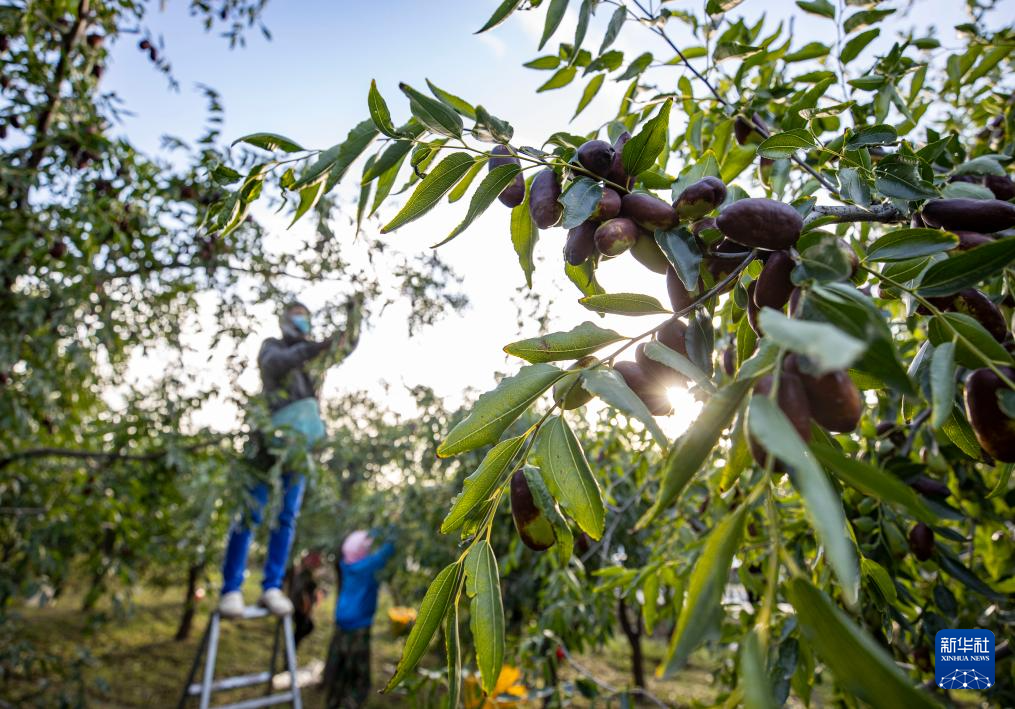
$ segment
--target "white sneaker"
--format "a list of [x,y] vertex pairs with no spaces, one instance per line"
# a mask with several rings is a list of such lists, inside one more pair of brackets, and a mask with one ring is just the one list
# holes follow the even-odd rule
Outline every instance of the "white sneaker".
[[228,618],[237,618],[243,616],[245,609],[245,603],[241,591],[233,591],[222,594],[218,606],[218,610],[221,616]]
[[278,588],[270,588],[264,590],[259,600],[259,605],[265,608],[272,614],[278,616],[284,616],[292,614],[294,610],[294,606],[288,597]]

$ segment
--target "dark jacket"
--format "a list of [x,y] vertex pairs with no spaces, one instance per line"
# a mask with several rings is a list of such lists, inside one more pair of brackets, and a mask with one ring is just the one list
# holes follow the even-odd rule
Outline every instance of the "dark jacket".
[[306,398],[318,399],[320,386],[323,378],[323,371],[313,375],[305,370],[304,365],[331,347],[331,340],[321,342],[305,341],[290,342],[275,338],[269,338],[263,343],[258,356],[258,362],[262,383],[262,389],[270,411],[274,412],[291,403]]

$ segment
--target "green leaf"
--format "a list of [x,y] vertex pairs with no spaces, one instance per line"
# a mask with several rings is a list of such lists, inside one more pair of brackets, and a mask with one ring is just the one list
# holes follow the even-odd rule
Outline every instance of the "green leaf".
[[599,182],[588,177],[582,176],[572,181],[566,190],[558,200],[563,206],[562,228],[571,229],[580,225],[595,211],[603,195],[603,185]]
[[875,187],[886,196],[906,200],[917,200],[933,198],[939,196],[936,188],[921,177],[915,165],[901,162],[886,162],[894,156],[890,155],[882,160],[875,168]]
[[1007,365],[1012,364],[1012,357],[1002,345],[977,321],[964,313],[945,312],[931,318],[928,329],[928,339],[936,346],[955,340],[956,344],[955,360],[963,366],[971,368],[982,367],[988,362]]
[[827,0],[797,0],[796,4],[803,10],[810,13],[815,14],[831,19],[835,19],[835,7]]
[[684,226],[679,226],[669,230],[656,230],[655,235],[656,242],[674,268],[683,285],[690,292],[695,292],[698,287],[700,275],[700,266],[702,258],[697,241],[693,234]]
[[816,147],[816,142],[807,130],[801,128],[773,135],[763,141],[758,147],[758,154],[764,157],[772,159],[792,157],[799,149],[807,150]]
[[847,64],[857,57],[876,37],[880,35],[881,31],[877,29],[873,29],[864,32],[854,37],[847,42],[840,54],[840,58],[844,65]]
[[711,394],[715,393],[715,387],[710,378],[687,357],[656,341],[650,341],[645,344],[644,354],[651,359],[661,363],[685,376],[707,392]]
[[885,10],[866,10],[855,13],[848,18],[843,23],[843,29],[847,34],[866,26],[874,24],[886,17],[894,13],[896,9],[889,9]]
[[364,172],[363,181],[367,182],[387,173],[392,166],[401,164],[405,156],[413,149],[413,143],[411,139],[416,137],[424,131],[424,127],[414,119],[397,130],[406,138],[397,140],[388,145],[369,169]]
[[611,369],[589,369],[582,372],[582,385],[586,391],[597,396],[610,405],[639,420],[647,427],[658,444],[665,448],[668,444],[668,440],[644,404],[627,385],[623,378],[616,372]]
[[805,636],[834,674],[838,684],[851,694],[874,706],[916,708],[937,706],[928,696],[914,687],[910,679],[895,664],[890,655],[849,617],[833,604],[827,596],[803,578],[794,578],[787,583],[787,595],[796,612],[798,621]]
[[622,159],[624,169],[629,175],[636,176],[652,167],[665,147],[668,130],[670,110],[672,103],[672,99],[667,99],[655,117],[646,122],[640,131],[636,134],[624,145]]
[[756,630],[752,630],[743,638],[740,656],[740,680],[739,685],[744,695],[743,700],[745,709],[777,709],[777,705],[773,698],[769,675],[765,659]]
[[249,134],[234,141],[231,145],[234,146],[239,143],[246,143],[270,152],[281,151],[287,153],[303,151],[305,149],[294,141],[278,134],[266,132]]
[[621,75],[614,80],[619,82],[637,78],[641,74],[648,68],[652,61],[653,55],[649,52],[644,52],[632,61]]
[[717,15],[728,11],[739,5],[744,0],[708,0],[706,7],[706,12],[711,15]]
[[1015,237],[1008,237],[984,244],[953,256],[930,267],[922,278],[918,292],[921,296],[930,297],[950,295],[968,287],[973,286],[1009,266],[1015,258]]
[[829,324],[789,318],[773,308],[764,307],[759,316],[759,323],[764,334],[782,347],[805,356],[812,361],[819,374],[849,367],[863,354],[867,347],[867,343],[844,333],[839,329]]
[[936,559],[941,569],[958,580],[964,585],[974,591],[992,600],[999,602],[1004,602],[1008,600],[1006,595],[997,592],[986,583],[975,573],[964,565],[947,549],[939,546]]
[[600,488],[578,440],[562,416],[554,416],[547,420],[542,429],[540,440],[541,468],[544,480],[553,496],[567,514],[593,539],[600,539],[604,531],[605,517],[605,508]]
[[565,14],[568,4],[568,0],[550,0],[550,2],[545,21],[543,33],[537,48],[541,50],[552,36],[559,26]]
[[521,170],[519,164],[507,163],[494,168],[486,175],[473,195],[469,208],[463,221],[443,240],[431,248],[436,248],[452,240],[468,228],[476,218],[486,211],[493,202],[507,186],[512,183]]
[[1006,176],[1006,171],[999,161],[994,158],[987,156],[981,156],[962,163],[953,172],[954,175],[990,175],[1002,177]]
[[460,138],[464,128],[462,120],[458,113],[442,101],[430,97],[416,90],[407,84],[401,82],[398,87],[410,99],[410,109],[413,115],[432,132],[450,137]]
[[463,99],[440,88],[428,79],[425,80],[432,93],[441,101],[458,113],[473,120],[477,119],[477,108],[472,106],[471,104]]
[[565,263],[564,269],[567,276],[583,294],[591,296],[605,294],[604,290],[595,278],[595,268],[591,259],[577,266]]
[[384,99],[379,92],[377,87],[376,80],[372,80],[368,94],[368,106],[371,118],[375,126],[380,132],[389,137],[398,138],[399,134],[392,122],[390,112]]
[[577,63],[581,64],[580,58],[583,54],[579,51],[584,41],[593,9],[593,0],[583,0],[579,11],[573,46],[573,53],[570,61],[573,64]]
[[539,57],[522,65],[528,68],[538,70],[550,70],[557,69],[561,61],[560,55],[546,55],[548,56]]
[[664,663],[657,675],[670,676],[684,667],[690,655],[706,638],[709,633],[720,623],[722,615],[722,594],[728,582],[729,572],[743,533],[747,505],[741,505],[733,513],[726,515],[708,535],[700,555],[692,567],[686,593]]
[[744,146],[736,145],[731,145],[723,160],[720,172],[720,177],[725,183],[729,184],[754,162],[757,152],[757,145],[749,144]]
[[505,625],[498,566],[493,550],[488,541],[483,540],[473,546],[465,560],[466,590],[471,599],[470,612],[470,623],[483,690],[488,693],[493,692],[503,664],[505,632]]
[[809,60],[825,56],[830,52],[830,48],[825,44],[818,42],[811,42],[791,53],[784,55],[783,60],[788,63],[792,63]]
[[721,42],[716,47],[713,53],[713,58],[716,63],[732,58],[745,57],[756,54],[762,50],[760,46],[749,45],[737,42]]
[[815,442],[811,444],[811,450],[820,463],[840,480],[869,496],[875,497],[884,502],[901,506],[916,518],[929,524],[937,520],[915,491],[892,474],[884,469],[870,465],[854,457],[848,457],[835,448]]
[[961,451],[974,460],[982,459],[982,451],[969,423],[965,418],[960,408],[956,405],[952,410],[951,415],[948,420],[941,428],[946,437],[956,445]]
[[321,153],[318,158],[300,177],[292,186],[292,190],[299,190],[317,181],[327,179],[329,187],[325,187],[325,191],[338,182],[355,159],[359,157],[378,133],[372,120],[367,119],[350,130],[345,141]]
[[534,269],[534,249],[539,237],[539,231],[531,216],[528,206],[529,196],[527,192],[523,203],[513,208],[511,212],[510,229],[512,243],[525,277],[527,286],[532,288],[532,276]]
[[457,182],[470,170],[474,163],[473,157],[467,153],[455,152],[446,157],[422,179],[407,202],[391,221],[381,229],[381,233],[388,233],[422,216],[432,209]]
[[845,145],[847,150],[856,150],[863,147],[878,145],[886,145],[894,143],[898,138],[898,134],[894,127],[883,124],[877,125],[858,127],[846,140]]
[[971,199],[990,200],[994,199],[994,194],[989,189],[982,185],[963,182],[949,182],[943,186],[941,193],[943,198],[950,199]]
[[932,413],[929,424],[936,429],[942,427],[951,414],[954,404],[956,372],[955,361],[955,352],[956,348],[954,342],[944,342],[935,348],[931,359],[930,378],[932,397]]
[[461,583],[462,567],[461,562],[455,562],[445,567],[432,582],[423,599],[415,621],[406,641],[395,673],[383,691],[387,694],[413,671],[432,640],[434,634],[444,618]]
[[503,481],[505,474],[509,470],[512,461],[528,437],[528,433],[499,442],[488,451],[478,468],[463,481],[462,491],[454,500],[451,508],[441,524],[440,530],[442,534],[446,534],[460,527],[472,511],[488,500]]
[[791,480],[803,499],[812,527],[817,531],[829,564],[835,573],[847,602],[851,605],[856,603],[859,582],[856,550],[849,534],[840,498],[811,451],[792,425],[776,404],[766,396],[755,395],[751,399],[748,420],[749,433],[773,456],[783,461],[794,470]]
[[613,44],[620,32],[626,19],[627,9],[625,5],[620,5],[612,15],[599,50],[600,56]]
[[605,81],[605,74],[597,74],[589,81],[584,90],[572,119],[573,120],[583,111],[597,94]]
[[522,367],[516,375],[504,378],[495,389],[480,396],[467,417],[454,427],[437,449],[438,457],[448,457],[495,442],[507,427],[515,420],[544,392],[566,373],[550,364],[535,364]]
[[523,0],[504,0],[498,7],[482,28],[478,30],[475,34],[479,34],[493,28],[508,18],[518,7]]
[[561,88],[569,84],[575,78],[577,71],[577,67],[573,65],[569,65],[560,69],[553,74],[548,81],[547,81],[537,89],[537,93],[551,90]]
[[739,380],[726,385],[707,401],[691,427],[681,436],[671,448],[665,462],[665,470],[660,492],[654,504],[637,522],[636,529],[643,529],[676,500],[716,446],[722,433],[729,425],[752,383],[750,380]]
[[579,303],[588,309],[596,312],[639,316],[671,313],[655,297],[634,293],[613,293],[611,294],[591,295],[580,299]]
[[606,345],[626,339],[613,330],[602,328],[591,322],[586,321],[569,331],[553,333],[544,336],[517,341],[504,347],[506,353],[523,359],[531,363],[538,363],[577,359],[596,352]]
[[888,233],[876,240],[868,249],[867,260],[875,262],[900,261],[925,256],[950,250],[958,244],[958,237],[950,232],[926,228],[905,228]]
[[462,198],[468,190],[475,178],[482,170],[486,166],[486,162],[478,159],[465,175],[448,194],[448,199],[449,203],[454,203]]
[[290,228],[297,221],[311,208],[316,204],[320,197],[324,186],[324,182],[318,182],[305,186],[299,193],[300,198],[292,220],[289,225]]
[[445,645],[447,658],[448,690],[446,709],[457,709],[461,693],[461,681],[462,669],[457,598],[452,601],[446,618],[445,633]]
[[880,593],[889,604],[894,604],[897,599],[897,590],[894,583],[886,570],[881,565],[874,561],[865,557],[861,557],[861,571],[863,576],[870,579],[875,585]]

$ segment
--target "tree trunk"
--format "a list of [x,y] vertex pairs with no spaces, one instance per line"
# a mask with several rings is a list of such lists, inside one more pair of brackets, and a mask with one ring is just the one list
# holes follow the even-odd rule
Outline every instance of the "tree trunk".
[[184,602],[183,611],[177,631],[174,637],[175,641],[184,641],[189,637],[192,627],[197,605],[196,592],[198,583],[205,567],[205,562],[190,565],[188,572],[188,577],[186,594]]
[[641,614],[637,614],[637,621],[632,625],[628,617],[625,600],[621,596],[618,606],[618,616],[622,630],[631,647],[632,675],[635,686],[645,688],[644,660],[642,651],[641,640],[643,629]]

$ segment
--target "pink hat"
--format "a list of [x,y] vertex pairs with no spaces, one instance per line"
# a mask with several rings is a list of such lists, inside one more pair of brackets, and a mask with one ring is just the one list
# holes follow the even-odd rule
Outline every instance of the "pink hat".
[[367,531],[361,530],[356,530],[348,535],[342,543],[342,551],[343,561],[350,564],[358,562],[367,556],[370,550],[372,540]]

